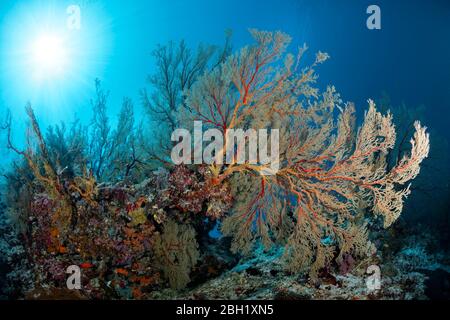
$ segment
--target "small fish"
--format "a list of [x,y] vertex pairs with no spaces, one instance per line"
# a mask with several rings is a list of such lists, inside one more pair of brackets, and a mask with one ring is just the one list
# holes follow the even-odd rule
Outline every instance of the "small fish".
[[59,253],[64,254],[64,253],[68,253],[68,249],[67,248],[63,246],[59,246]]
[[118,268],[114,271],[118,274],[120,274],[126,276],[128,275],[128,271],[125,269],[122,268]]
[[83,262],[85,263],[80,264],[80,268],[84,269],[88,269],[93,267],[94,266],[93,264],[88,262]]

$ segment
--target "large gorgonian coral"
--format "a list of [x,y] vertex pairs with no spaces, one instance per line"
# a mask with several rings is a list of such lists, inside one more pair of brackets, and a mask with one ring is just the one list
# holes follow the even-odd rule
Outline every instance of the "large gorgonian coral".
[[[250,30],[257,44],[242,49],[229,57],[224,63],[203,75],[187,93],[187,111],[183,116],[186,125],[193,120],[201,120],[205,125],[223,131],[235,128],[280,129],[280,170],[272,176],[260,175],[267,166],[235,162],[225,165],[211,165],[213,183],[231,183],[236,200],[233,212],[223,221],[223,233],[233,237],[232,250],[246,253],[252,249],[257,239],[267,247],[276,244],[284,244],[287,267],[293,271],[308,271],[314,279],[320,270],[334,259],[341,260],[344,254],[363,256],[374,250],[368,239],[365,216],[370,213],[384,217],[384,226],[389,227],[399,216],[403,207],[403,200],[409,193],[409,186],[403,186],[419,174],[420,164],[429,152],[429,136],[419,122],[415,123],[416,132],[412,141],[411,153],[403,157],[392,170],[387,170],[385,155],[395,145],[396,135],[391,115],[381,115],[371,100],[360,129],[356,130],[353,104],[343,104],[333,86],[321,94],[312,86],[316,80],[315,67],[328,59],[327,53],[318,52],[314,64],[299,70],[299,66],[306,47],[301,48],[297,57],[285,52],[290,39],[285,33]],[[245,148],[236,147],[237,152],[244,152]]]

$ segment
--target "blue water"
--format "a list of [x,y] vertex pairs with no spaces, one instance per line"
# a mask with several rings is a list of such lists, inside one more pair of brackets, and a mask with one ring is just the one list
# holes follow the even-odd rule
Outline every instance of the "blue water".
[[[123,96],[130,96],[139,105],[139,90],[146,86],[146,76],[153,71],[153,62],[150,54],[157,44],[184,39],[193,47],[200,42],[218,44],[223,42],[225,28],[234,30],[233,44],[236,49],[249,42],[248,28],[286,31],[294,38],[291,49],[305,42],[309,45],[311,53],[320,50],[328,52],[332,58],[320,71],[321,84],[334,84],[345,100],[355,101],[361,109],[368,98],[376,98],[384,91],[388,92],[394,102],[404,101],[411,105],[425,104],[430,115],[429,126],[445,130],[450,106],[448,95],[450,88],[450,9],[449,1],[356,1],[294,0],[274,1],[268,0],[194,1],[172,0],[121,1],[117,0],[25,1],[3,0],[0,4],[0,99],[2,108],[11,108],[20,121],[23,117],[22,107],[30,100],[39,118],[47,124],[69,119],[76,113],[82,118],[89,118],[88,102],[93,93],[94,79],[99,77],[110,92],[111,114],[116,114]],[[57,81],[38,84],[29,79],[29,71],[23,65],[23,48],[32,41],[38,29],[43,26],[66,33],[74,48],[70,71]],[[369,30],[365,27],[367,6],[375,2],[382,9],[382,30]],[[69,4],[78,4],[81,8],[81,31],[68,31],[65,22],[67,18],[66,9]]]

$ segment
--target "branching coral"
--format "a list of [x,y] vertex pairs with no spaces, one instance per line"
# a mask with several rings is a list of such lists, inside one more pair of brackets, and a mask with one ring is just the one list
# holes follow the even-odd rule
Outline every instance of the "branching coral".
[[132,181],[139,174],[136,172],[143,168],[143,158],[142,149],[140,144],[143,140],[140,129],[139,131],[134,122],[134,108],[131,100],[127,98],[123,99],[122,107],[119,114],[117,127],[113,130],[110,124],[110,120],[108,116],[107,103],[109,94],[103,90],[100,81],[96,80],[96,97],[92,102],[93,118],[89,127],[89,135],[86,158],[89,160],[89,167],[97,181],[105,182]]
[[186,91],[190,89],[200,76],[207,70],[209,70],[222,63],[231,52],[231,32],[227,30],[224,46],[221,48],[211,45],[199,45],[196,51],[188,47],[185,41],[178,43],[170,42],[165,45],[160,45],[153,52],[153,56],[155,60],[156,72],[148,77],[148,81],[152,87],[152,91],[144,90],[140,91],[144,108],[147,113],[152,124],[151,134],[155,137],[148,147],[149,156],[158,163],[167,164],[171,148],[172,147],[165,142],[170,140],[170,136],[172,131],[179,127],[180,123],[178,113],[187,108],[189,108],[186,103]]
[[[272,177],[259,174],[268,167],[263,164],[240,163],[235,160],[226,165],[217,164],[212,178],[216,184],[229,181],[242,190],[246,183],[248,192],[236,194],[238,200],[232,215],[225,219],[222,232],[233,237],[232,250],[247,252],[252,248],[255,240],[261,239],[266,248],[277,242],[286,245],[285,255],[288,269],[295,271],[308,271],[312,277],[316,277],[320,269],[330,263],[335,257],[342,259],[343,254],[350,252],[356,256],[368,254],[373,249],[368,241],[364,213],[366,209],[384,218],[384,226],[389,227],[402,212],[404,198],[409,194],[409,186],[403,186],[418,175],[421,161],[429,154],[429,137],[424,128],[416,121],[411,152],[388,171],[386,167],[386,154],[394,146],[396,138],[395,130],[390,114],[384,115],[376,111],[375,104],[369,100],[369,108],[359,129],[355,131],[354,108],[352,104],[343,105],[334,88],[330,86],[322,95],[313,85],[316,79],[315,68],[329,58],[327,54],[319,52],[313,64],[298,71],[305,48],[301,48],[296,59],[285,51],[291,38],[280,32],[266,32],[251,30],[256,44],[245,48],[232,55],[222,64],[199,79],[188,92],[187,101],[190,112],[184,115],[184,120],[200,120],[208,126],[225,131],[232,128],[280,129],[280,168]],[[237,146],[236,153],[245,152],[243,146]]]
[[[70,197],[65,187],[60,178],[60,173],[51,162],[45,141],[32,108],[29,104],[26,109],[27,114],[30,120],[30,128],[27,137],[27,150],[21,151],[14,147],[11,141],[10,132],[10,125],[8,128],[8,147],[24,157],[39,187],[48,194],[49,198],[55,201],[56,205],[52,208],[52,212],[49,212],[54,225],[55,230],[54,237],[64,236],[68,231],[71,221],[73,213],[70,203]],[[37,150],[33,147],[35,142],[37,146]]]

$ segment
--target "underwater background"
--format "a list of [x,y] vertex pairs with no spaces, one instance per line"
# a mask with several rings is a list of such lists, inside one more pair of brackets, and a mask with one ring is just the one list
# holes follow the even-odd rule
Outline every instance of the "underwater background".
[[[136,0],[25,1],[2,0],[0,3],[0,173],[2,174],[1,196],[2,248],[0,251],[0,296],[5,299],[40,298],[162,299],[450,299],[449,182],[450,181],[450,3],[445,0],[419,1],[363,1],[363,0]],[[67,196],[77,212],[100,210],[101,214],[84,222],[110,232],[108,235],[79,233],[79,237],[101,239],[94,244],[110,255],[124,255],[118,260],[104,258],[91,247],[85,255],[74,246],[58,243],[57,252],[34,245],[48,241],[31,219],[22,223],[22,227],[33,229],[30,233],[32,239],[23,237],[24,231],[16,231],[10,215],[12,211],[27,207],[49,213],[52,209],[64,216],[68,203],[53,206],[56,199],[41,197],[52,193],[44,185],[25,192],[18,189],[27,183],[10,176],[23,173],[22,156],[10,149],[28,150],[26,129],[38,125],[44,134],[51,158],[59,138],[74,143],[70,138],[84,132],[90,137],[96,134],[83,127],[77,131],[70,125],[76,121],[82,126],[96,124],[99,128],[108,118],[111,137],[120,130],[114,129],[124,123],[124,129],[134,133],[120,142],[127,147],[132,141],[157,143],[161,121],[146,105],[146,93],[158,92],[160,83],[151,78],[162,69],[154,52],[172,41],[175,47],[183,40],[195,59],[199,44],[214,45],[216,54],[235,55],[241,48],[254,42],[249,29],[280,31],[292,37],[288,50],[294,52],[305,43],[309,47],[304,59],[314,62],[316,52],[326,52],[330,57],[317,71],[320,76],[315,85],[322,93],[332,84],[342,100],[353,102],[358,126],[363,124],[369,98],[384,115],[390,109],[398,137],[392,167],[410,148],[409,142],[414,133],[414,121],[418,119],[430,135],[430,153],[420,166],[420,174],[413,181],[399,219],[388,228],[375,227],[370,239],[377,246],[377,261],[361,263],[346,253],[308,278],[308,272],[284,271],[282,245],[270,247],[268,252],[258,245],[249,255],[229,251],[231,240],[221,232],[222,217],[235,208],[229,195],[243,191],[233,191],[233,180],[226,186],[205,188],[202,179],[210,173],[194,172],[192,168],[163,169],[153,161],[127,182],[129,167],[125,176],[106,172],[129,162],[116,162],[101,169],[98,163],[86,168],[77,167],[72,174],[55,166],[49,174],[42,150],[29,154],[38,157],[34,176],[40,172],[45,178],[55,174],[79,186]],[[54,74],[46,68],[41,75],[29,47],[43,34],[60,34],[63,43],[64,62]],[[68,260],[61,260],[67,250],[81,268],[87,290],[76,294],[64,291]],[[375,293],[366,293],[366,267],[381,264],[382,288]],[[381,30],[371,30],[365,24],[369,16],[365,10],[374,3],[381,9]],[[172,241],[178,241],[184,253],[172,257],[172,264],[183,264],[184,268],[169,268],[162,257]],[[73,4],[80,9],[80,27],[71,30],[66,21],[72,16],[66,9]],[[130,220],[114,226],[106,212],[123,210]],[[208,193],[200,204],[183,197],[182,189],[194,189],[200,194]],[[47,222],[48,233],[55,237],[62,240],[61,222]],[[123,245],[101,242],[109,236],[112,238],[122,231],[129,242]],[[207,215],[186,218],[184,213],[203,212],[207,206]],[[89,163],[89,159],[64,158],[68,162]],[[133,106],[133,113],[124,113],[124,105]],[[18,205],[19,200],[29,197],[29,205]],[[63,121],[66,126],[58,137],[58,127]],[[51,223],[61,227],[56,237]],[[117,186],[107,192],[102,189],[105,185]],[[91,187],[95,196],[84,198]],[[118,149],[118,158],[129,151]],[[183,274],[182,279],[174,279],[173,273]],[[49,254],[42,255],[35,253],[42,250],[49,250]],[[32,147],[41,143],[34,127],[37,138]],[[134,249],[125,253],[123,246],[129,246]],[[73,192],[84,201],[73,200]],[[140,185],[129,192],[126,186]],[[218,211],[209,212],[213,203]],[[327,236],[320,239],[326,247]],[[126,119],[134,118],[134,123],[126,123]],[[53,125],[54,135],[47,128]],[[25,176],[33,176],[33,172],[24,173]],[[24,107],[29,103],[33,111]],[[28,240],[28,246],[19,247]]]

